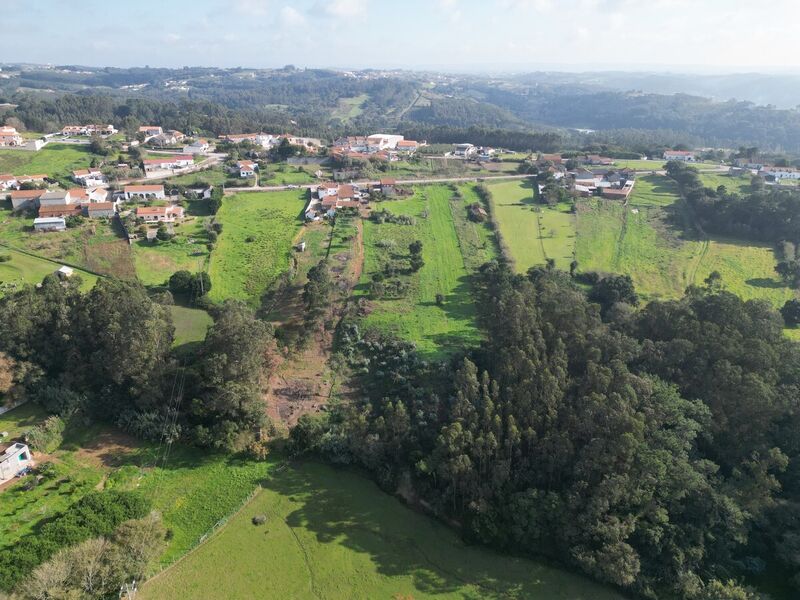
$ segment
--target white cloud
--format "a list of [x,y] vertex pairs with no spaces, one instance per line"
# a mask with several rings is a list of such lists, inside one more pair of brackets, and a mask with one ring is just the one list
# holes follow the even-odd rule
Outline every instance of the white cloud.
[[367,12],[367,0],[329,0],[325,5],[325,12],[330,15],[339,18],[350,18],[362,16]]
[[283,6],[280,12],[280,20],[282,25],[289,27],[298,27],[303,25],[306,23],[306,19],[304,15],[292,6]]

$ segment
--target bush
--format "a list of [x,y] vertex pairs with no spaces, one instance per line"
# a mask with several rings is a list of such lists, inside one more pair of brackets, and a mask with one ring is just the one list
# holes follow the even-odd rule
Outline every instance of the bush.
[[39,451],[48,453],[53,451],[60,446],[63,441],[63,432],[65,428],[65,422],[59,417],[54,415],[49,417],[41,424],[33,427],[25,433],[25,440],[32,448]]
[[0,263],[9,262],[11,259],[11,255],[9,254],[0,254]]
[[253,525],[258,526],[262,525],[266,523],[267,519],[266,515],[261,514],[259,515],[255,515],[252,519],[252,521]]

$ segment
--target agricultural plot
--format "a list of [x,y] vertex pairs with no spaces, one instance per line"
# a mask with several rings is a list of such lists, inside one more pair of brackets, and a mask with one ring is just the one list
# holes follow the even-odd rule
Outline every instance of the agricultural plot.
[[311,171],[316,171],[317,167],[297,167],[281,164],[276,169],[268,168],[264,174],[259,176],[259,184],[263,186],[297,185],[313,183],[317,180]]
[[672,204],[678,200],[680,196],[676,183],[672,179],[665,176],[655,175],[643,175],[636,178],[633,191],[629,198],[629,204],[636,206],[667,206]]
[[750,192],[751,186],[749,176],[741,177],[715,173],[701,173],[700,178],[704,186],[714,189],[717,189],[720,185],[725,186],[729,192],[735,192],[741,194],[746,194]]
[[[170,598],[178,600],[201,597],[208,589],[224,589],[226,599],[258,598],[269,599],[298,598],[355,599],[394,598],[496,598],[540,600],[622,600],[616,592],[565,571],[530,560],[511,558],[461,541],[454,532],[438,522],[409,509],[364,478],[317,463],[307,462],[295,465],[272,465],[258,495],[226,524],[221,531],[194,552],[144,585],[139,594],[143,600]],[[255,515],[264,515],[267,521],[258,527],[251,522]]]
[[[364,222],[365,263],[360,287],[366,289],[374,274],[383,272],[386,265],[393,262],[407,262],[409,244],[417,240],[423,243],[422,254],[425,264],[419,271],[408,276],[409,290],[402,298],[386,298],[374,301],[374,309],[366,318],[366,325],[387,331],[414,342],[422,352],[430,356],[436,356],[478,340],[481,336],[475,321],[475,308],[472,300],[468,275],[450,208],[451,188],[444,186],[417,187],[413,197],[384,203],[379,206],[395,214],[410,216],[415,220],[415,225]],[[441,305],[436,304],[437,293],[445,299]]]
[[475,185],[465,184],[457,187],[460,198],[454,194],[449,201],[453,220],[465,265],[469,273],[473,272],[485,263],[497,257],[497,247],[493,232],[488,222],[483,223],[477,222],[468,217],[467,207],[475,203],[482,203],[475,189]]
[[168,241],[164,241],[140,239],[135,241],[132,246],[137,278],[146,286],[154,286],[163,285],[175,271],[186,270],[195,273],[203,270],[209,258],[209,252],[207,248],[208,236],[204,223],[210,215],[203,201],[191,202],[187,211],[187,219],[182,223],[173,225],[174,237]]
[[209,262],[209,272],[212,282],[211,299],[220,302],[229,298],[240,299],[256,305],[265,291],[289,267],[293,244],[301,225],[300,215],[306,202],[307,190],[292,190],[283,192],[250,192],[226,197],[216,219],[224,226]]
[[[0,255],[10,255],[10,261],[0,262],[0,295],[5,290],[14,290],[26,284],[34,285],[41,282],[46,276],[54,273],[61,265],[60,263],[32,256],[0,246]],[[85,291],[92,288],[98,279],[96,275],[76,269],[76,274],[82,278],[81,288]]]
[[17,150],[0,150],[0,173],[11,173],[17,175],[32,174],[43,174],[53,177],[69,177],[71,171],[88,167],[94,158],[101,160],[105,158],[92,154],[86,145],[62,144],[54,143],[48,145],[36,152]]
[[232,178],[222,167],[213,167],[213,168],[191,173],[170,177],[165,180],[166,183],[191,187],[198,187],[210,185],[217,186],[226,185],[239,184],[239,177]]
[[518,272],[525,272],[532,266],[544,264],[548,258],[554,259],[558,268],[567,269],[574,257],[575,237],[575,219],[570,207],[564,204],[553,207],[548,207],[534,203],[534,191],[529,180],[516,180],[508,182],[489,184],[493,199],[493,214],[504,240],[511,254]]
[[335,119],[339,119],[343,121],[348,121],[358,116],[363,113],[363,106],[369,99],[369,94],[362,94],[358,96],[343,98],[339,99],[338,106],[331,112],[331,118]]
[[[627,168],[639,171],[662,171],[667,161],[660,159],[645,160],[635,159],[614,159],[614,166],[618,168]],[[718,169],[721,165],[717,163],[705,163],[700,162],[696,163],[689,163],[693,166],[699,169]]]

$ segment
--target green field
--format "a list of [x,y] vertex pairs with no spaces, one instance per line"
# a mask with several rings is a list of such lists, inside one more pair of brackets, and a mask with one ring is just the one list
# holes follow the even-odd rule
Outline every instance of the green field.
[[87,145],[60,144],[54,143],[46,146],[37,152],[17,150],[0,150],[0,173],[11,173],[17,175],[25,175],[44,174],[49,176],[64,177],[69,177],[73,170],[87,168],[94,157],[100,160],[104,158],[90,153]]
[[724,185],[729,192],[736,192],[741,194],[745,194],[749,193],[751,187],[750,182],[751,178],[749,176],[743,177],[735,177],[727,174],[707,173],[701,173],[700,178],[704,186],[716,189],[719,185]]
[[205,335],[213,320],[209,314],[203,310],[184,307],[173,304],[170,308],[175,329],[175,337],[173,345],[178,346],[188,343],[201,341],[205,339]]
[[[663,169],[667,161],[660,159],[649,160],[629,159],[614,159],[614,166],[621,168],[627,168],[639,171],[659,171]],[[715,169],[721,166],[716,163],[699,163],[688,163],[699,169]]]
[[369,99],[369,94],[360,94],[362,95],[352,97],[340,98],[338,105],[331,114],[331,118],[348,121],[358,116],[363,113],[363,106]]
[[220,186],[224,184],[230,185],[234,182],[239,183],[239,177],[232,177],[221,167],[214,167],[209,169],[167,178],[164,182],[192,187],[198,187],[206,185]]
[[667,206],[672,204],[679,199],[680,195],[676,183],[670,178],[664,176],[654,175],[643,175],[636,178],[633,191],[629,198],[629,204],[636,206]]
[[531,183],[526,180],[515,180],[510,182],[494,183],[489,185],[493,198],[493,214],[513,258],[517,272],[525,272],[532,266],[544,264],[547,258],[553,258],[559,268],[567,269],[574,256],[575,238],[575,218],[569,206],[565,204],[549,207],[534,203]]
[[316,178],[313,174],[319,167],[313,166],[305,167],[282,164],[274,168],[271,167],[267,169],[265,176],[259,176],[259,184],[263,186],[290,185],[306,184],[315,182]]
[[[417,187],[413,197],[384,203],[379,206],[396,214],[409,215],[416,219],[416,225],[404,225],[388,223],[378,224],[367,220],[364,225],[365,261],[361,284],[362,288],[366,287],[374,273],[378,272],[395,257],[407,257],[409,244],[416,240],[422,241],[424,265],[420,271],[409,276],[410,290],[405,298],[374,300],[374,309],[365,320],[367,324],[415,342],[423,353],[430,356],[444,354],[481,338],[475,322],[475,308],[472,301],[468,275],[450,207],[451,189],[446,186]],[[442,307],[435,304],[436,294],[442,294],[445,299]]]
[[[0,246],[0,254],[7,254],[11,256],[11,260],[7,262],[0,262],[0,294],[4,290],[14,290],[25,284],[36,284],[41,282],[44,277],[53,273],[62,265],[59,263],[35,257]],[[97,281],[97,276],[77,269],[75,273],[81,277],[83,290],[91,289]]]
[[293,242],[301,226],[300,215],[305,205],[308,192],[304,189],[280,192],[248,192],[226,197],[216,219],[223,224],[223,230],[210,258],[209,269],[213,287],[209,295],[212,300],[220,302],[228,298],[240,299],[257,304],[262,295],[281,273],[289,268]]
[[[174,566],[144,585],[139,595],[142,600],[200,598],[211,589],[224,590],[225,598],[298,599],[348,599],[498,598],[539,600],[621,600],[622,596],[581,577],[529,560],[507,557],[479,547],[465,545],[451,529],[407,508],[361,476],[308,461],[295,466],[273,465],[263,484],[264,489],[213,538]],[[261,513],[267,517],[266,525],[254,526],[250,520]]]

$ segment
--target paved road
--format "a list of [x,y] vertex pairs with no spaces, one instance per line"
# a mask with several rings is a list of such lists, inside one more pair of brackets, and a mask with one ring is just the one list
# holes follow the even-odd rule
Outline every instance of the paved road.
[[[474,182],[479,180],[518,179],[523,179],[531,177],[531,175],[522,175],[514,174],[512,175],[485,175],[466,177],[431,178],[417,179],[397,179],[396,184],[401,185]],[[316,183],[311,184],[268,186],[238,187],[225,187],[225,193],[236,193],[244,191],[281,191],[291,189],[310,189],[315,188],[320,184]],[[375,185],[379,184],[379,180],[354,181],[359,185]]]

